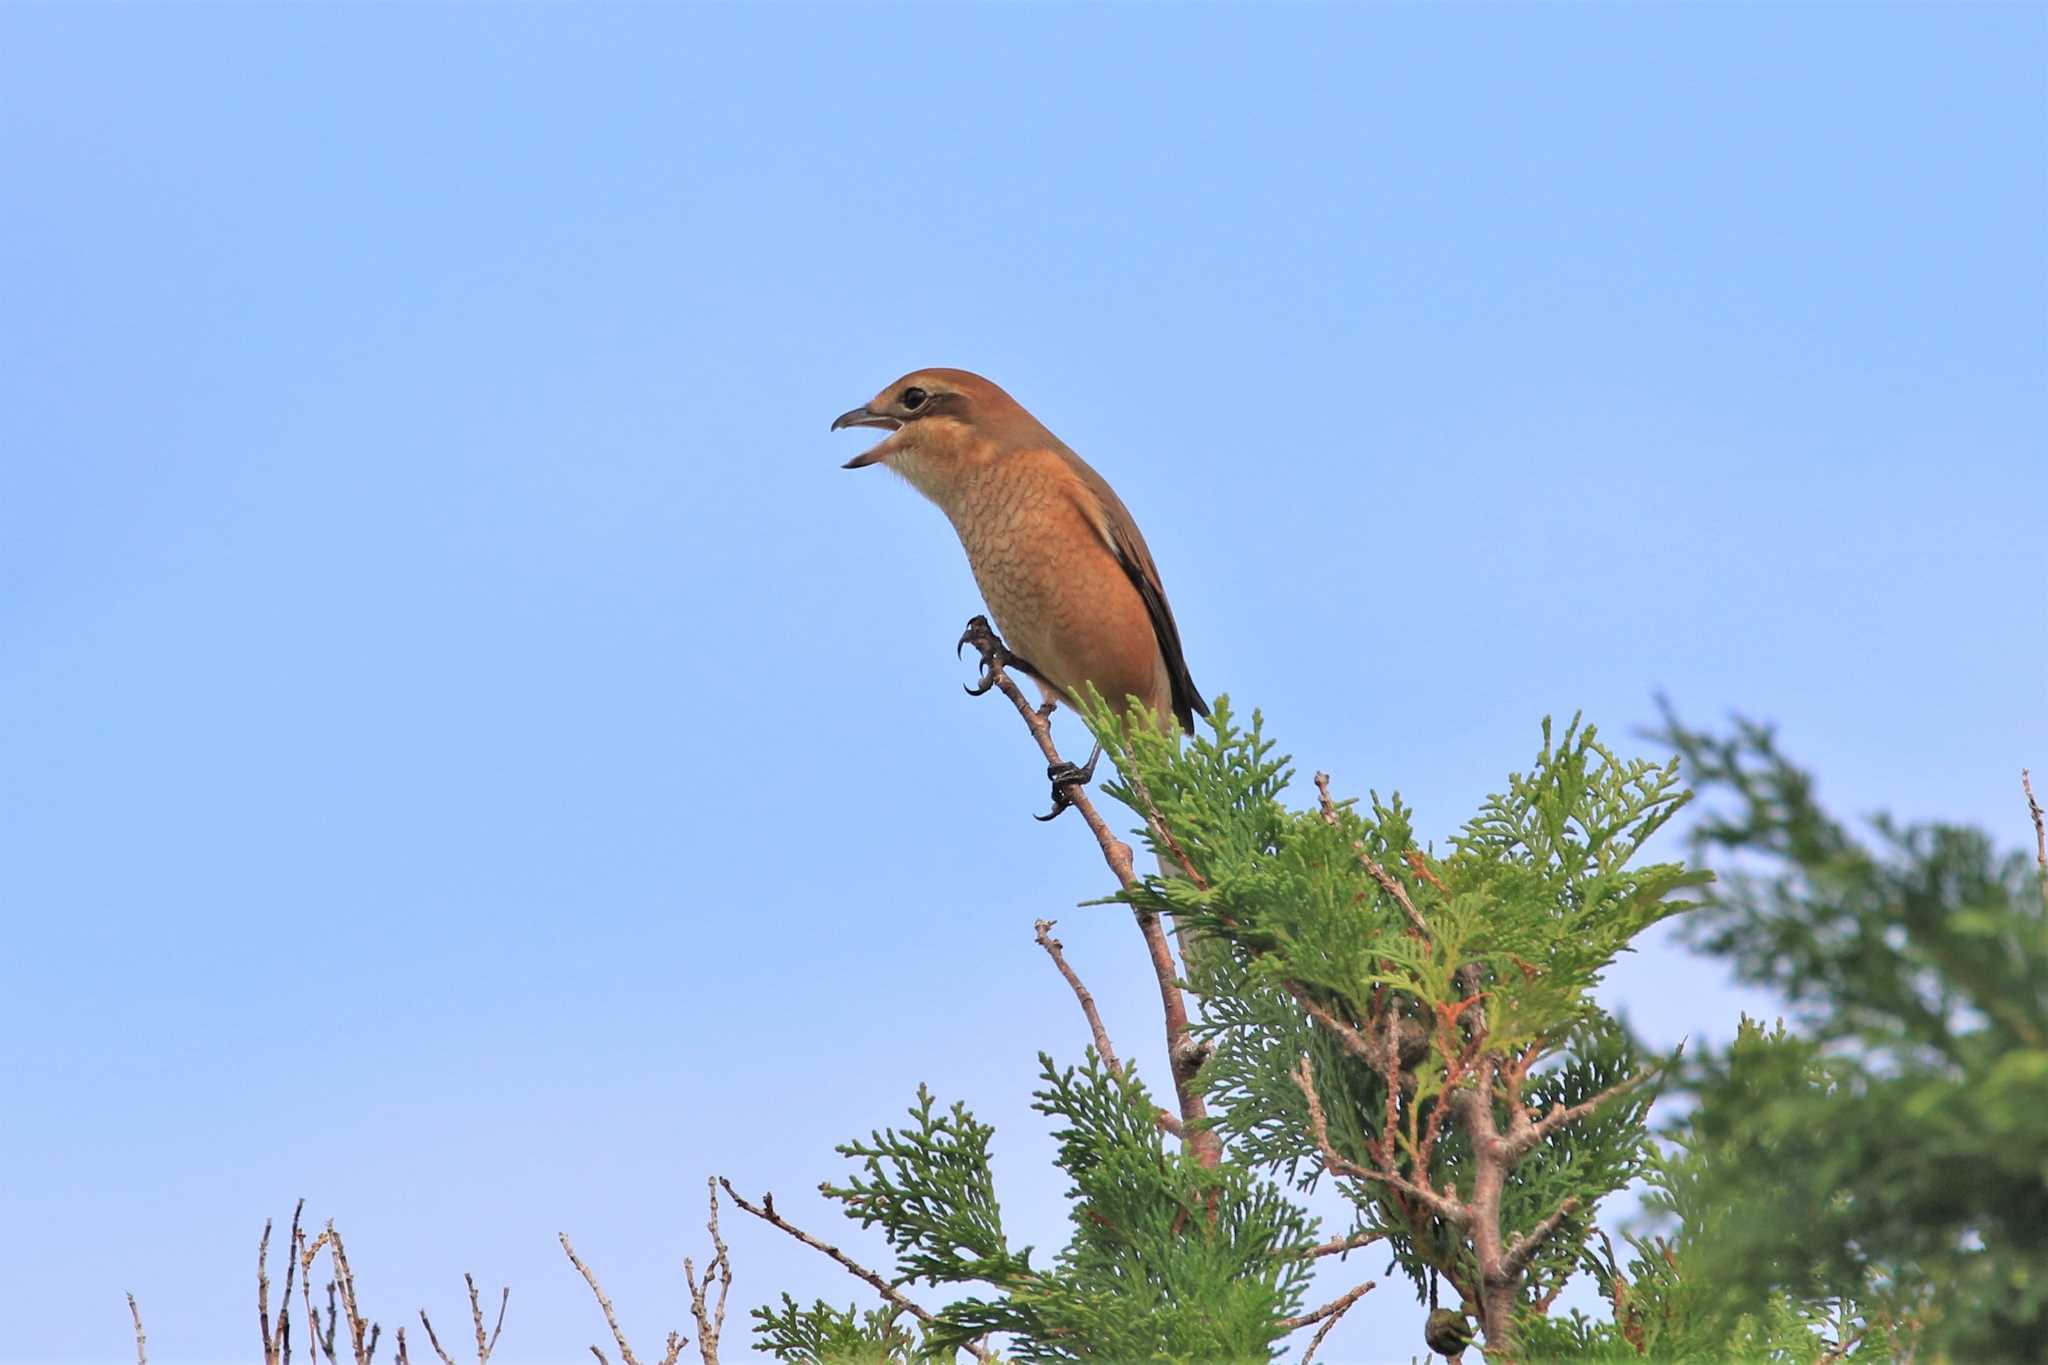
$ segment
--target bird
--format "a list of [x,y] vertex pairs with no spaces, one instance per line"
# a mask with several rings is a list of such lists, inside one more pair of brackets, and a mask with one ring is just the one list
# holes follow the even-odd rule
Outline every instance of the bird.
[[[880,465],[898,474],[945,512],[959,537],[975,580],[1016,667],[1036,679],[1047,704],[1077,701],[1091,684],[1128,724],[1134,703],[1141,719],[1175,738],[1210,710],[1190,675],[1178,628],[1153,556],[1129,510],[1104,478],[999,385],[966,369],[930,368],[912,371],[833,421],[831,429],[880,428],[891,434],[842,466],[850,470]],[[1056,777],[1055,813],[1061,810]]]

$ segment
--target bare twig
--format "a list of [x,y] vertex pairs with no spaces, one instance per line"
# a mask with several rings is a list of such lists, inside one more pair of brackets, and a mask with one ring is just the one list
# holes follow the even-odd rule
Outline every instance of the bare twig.
[[307,1318],[308,1354],[312,1365],[317,1365],[323,1352],[331,1363],[334,1359],[333,1342],[335,1329],[338,1324],[332,1304],[333,1286],[329,1286],[330,1307],[328,1325],[323,1339],[318,1311],[311,1298],[311,1265],[318,1245],[309,1247],[304,1231],[295,1220],[293,1254],[295,1267],[299,1273],[300,1290]]
[[[703,1365],[718,1365],[718,1350],[732,1278],[728,1249],[720,1234],[716,1176],[707,1179],[709,1205],[708,1229],[714,1248],[714,1257],[706,1266],[702,1283],[698,1280],[692,1260],[686,1256],[683,1264],[691,1298],[692,1310],[699,1332],[699,1348]],[[707,1307],[707,1295],[714,1281],[720,1285],[715,1311]]]
[[[480,1299],[473,1276],[465,1274],[464,1278],[467,1289],[477,1350],[477,1365],[486,1365],[496,1345],[502,1326],[509,1298],[509,1287],[503,1288],[495,1326],[487,1338],[484,1328],[484,1316]],[[441,1345],[425,1309],[419,1309],[420,1320],[428,1335],[431,1346],[444,1365],[455,1365],[450,1355]]]
[[1314,1335],[1301,1358],[1302,1365],[1307,1365],[1327,1335],[1347,1310],[1362,1296],[1376,1287],[1376,1281],[1367,1281],[1356,1286],[1337,1298],[1305,1314],[1281,1319],[1278,1326],[1290,1332],[1319,1322],[1323,1324]]
[[[1133,914],[1145,940],[1162,1001],[1168,1056],[1174,1079],[1183,1139],[1202,1165],[1213,1168],[1221,1163],[1221,1138],[1208,1126],[1206,1102],[1195,1078],[1203,1053],[1191,1043],[1189,1018],[1177,967],[1157,914],[1136,909]],[[1011,700],[1050,766],[1064,765],[1052,738],[1048,717],[1032,705],[1005,668],[1011,656],[984,616],[971,619],[960,643],[977,647],[984,672],[982,682],[969,691],[978,694],[994,688]],[[1083,788],[1075,784],[1061,789],[1068,803],[1079,811],[1098,843],[1109,868],[1124,889],[1136,885],[1131,848],[1114,835]]]
[[1536,1253],[1580,1202],[1577,1195],[1565,1198],[1556,1210],[1538,1223],[1529,1233],[1517,1236],[1505,1249],[1502,1269],[1511,1276],[1520,1276]]
[[127,1299],[134,1325],[138,1365],[147,1365],[146,1348],[146,1337],[136,1298],[132,1292],[127,1294]]
[[297,1252],[302,1240],[300,1225],[304,1202],[302,1197],[295,1206],[289,1238],[291,1250],[287,1257],[287,1276],[273,1330],[269,1306],[270,1281],[267,1272],[267,1252],[273,1223],[267,1218],[259,1244],[258,1284],[259,1322],[263,1337],[265,1365],[286,1365],[290,1357],[290,1298],[298,1268]]
[[[1362,840],[1353,840],[1352,847],[1362,868],[1400,908],[1416,933],[1426,939],[1430,938],[1428,925],[1414,904],[1404,884],[1394,877],[1372,856]],[[1337,806],[1330,792],[1330,775],[1318,771],[1314,776],[1314,782],[1319,794],[1319,804],[1323,821],[1334,829],[1339,823]]]
[[[908,1312],[922,1323],[929,1324],[934,1321],[934,1315],[904,1295],[885,1278],[855,1261],[835,1246],[826,1243],[785,1220],[774,1208],[772,1194],[764,1194],[759,1206],[750,1202],[736,1192],[729,1180],[719,1177],[718,1183],[740,1208],[836,1261],[851,1273],[874,1288],[884,1300],[900,1311]],[[989,1362],[996,1358],[987,1348],[970,1342],[967,1349],[979,1360]]]
[[1657,1068],[1648,1068],[1605,1089],[1584,1101],[1572,1106],[1554,1105],[1541,1119],[1530,1122],[1524,1112],[1513,1126],[1507,1140],[1509,1160],[1516,1160],[1560,1127],[1587,1117],[1609,1101],[1637,1088],[1657,1075]]
[[2048,821],[2044,821],[2044,810],[2035,796],[2031,783],[2030,770],[2022,769],[2022,783],[2032,823],[2035,829],[2037,838],[2037,863],[2040,869],[2044,907],[2048,907]]
[[[565,1233],[558,1234],[560,1242],[572,1263],[589,1285],[599,1304],[625,1365],[640,1365],[618,1324],[612,1304],[594,1273],[575,1251]],[[672,1330],[667,1339],[667,1349],[661,1365],[675,1365],[687,1340]],[[600,1361],[606,1360],[603,1353],[594,1345],[590,1348]]]
[[1207,890],[1208,885],[1179,841],[1168,828],[1158,812],[1157,806],[1141,776],[1134,771],[1124,775],[1143,806],[1148,827],[1174,859],[1190,882],[1200,889]]
[[1380,1054],[1362,1032],[1346,1023],[1307,994],[1305,990],[1292,981],[1282,981],[1283,987],[1312,1018],[1341,1043],[1346,1051],[1369,1065],[1378,1066]]
[[451,1355],[441,1345],[424,1308],[418,1311],[422,1324],[428,1335],[431,1347],[444,1365],[455,1365]]
[[[312,1264],[323,1247],[327,1250],[335,1278],[328,1285],[329,1307],[327,1328],[323,1340],[317,1329],[317,1317],[308,1301],[308,1314],[314,1319],[316,1345],[323,1348],[330,1362],[337,1359],[334,1343],[338,1322],[345,1321],[350,1328],[349,1339],[351,1351],[357,1365],[372,1365],[382,1325],[368,1322],[360,1313],[355,1284],[341,1236],[330,1218],[321,1233],[299,1252],[300,1270],[305,1283],[309,1286]],[[336,1306],[337,1292],[339,1296],[339,1311]]]
[[1048,954],[1074,993],[1090,1027],[1097,1053],[1111,1073],[1121,1075],[1121,1068],[1092,995],[1065,959],[1061,942],[1049,935],[1056,921],[1041,919],[1035,922],[1035,940]]
[[1330,1240],[1307,1248],[1302,1254],[1304,1259],[1312,1259],[1332,1255],[1341,1255],[1384,1240],[1386,1234],[1382,1232],[1371,1232]]
[[501,1300],[494,1327],[487,1341],[483,1328],[483,1316],[475,1283],[471,1276],[465,1272],[465,1282],[467,1287],[478,1350],[478,1365],[486,1365],[496,1345],[509,1301],[509,1286],[501,1287]]

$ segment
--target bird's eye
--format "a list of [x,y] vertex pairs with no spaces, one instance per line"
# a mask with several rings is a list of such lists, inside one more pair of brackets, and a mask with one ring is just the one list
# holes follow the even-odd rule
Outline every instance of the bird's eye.
[[903,407],[907,410],[915,411],[923,406],[927,401],[929,396],[925,390],[919,387],[912,387],[904,390],[900,400]]

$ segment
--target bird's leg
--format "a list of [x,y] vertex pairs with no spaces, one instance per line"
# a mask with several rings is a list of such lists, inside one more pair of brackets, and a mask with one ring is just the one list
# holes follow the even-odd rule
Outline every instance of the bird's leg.
[[1091,780],[1103,746],[1097,741],[1085,765],[1077,766],[1068,761],[1049,765],[1046,773],[1052,785],[1053,808],[1047,815],[1033,817],[1041,822],[1053,820],[1074,803],[1070,790],[1086,786]]

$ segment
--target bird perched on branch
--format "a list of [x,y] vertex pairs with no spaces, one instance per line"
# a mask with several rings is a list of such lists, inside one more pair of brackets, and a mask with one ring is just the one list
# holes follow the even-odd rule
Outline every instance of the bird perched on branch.
[[832,429],[876,426],[892,434],[845,465],[849,469],[881,464],[900,474],[944,511],[958,533],[980,590],[1012,655],[1012,665],[1037,679],[1048,701],[1079,697],[1088,683],[1125,716],[1132,696],[1161,730],[1177,734],[1209,711],[1190,675],[1173,615],[1151,553],[1128,510],[1103,478],[998,385],[965,370],[934,368],[911,372],[833,422]]

